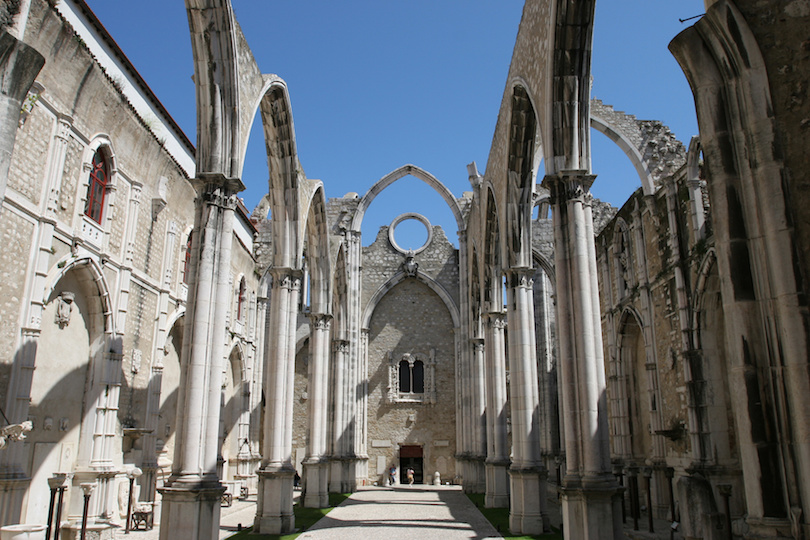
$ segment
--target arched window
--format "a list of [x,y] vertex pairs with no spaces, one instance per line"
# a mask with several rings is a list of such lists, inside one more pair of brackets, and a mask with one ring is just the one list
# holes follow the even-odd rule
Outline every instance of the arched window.
[[424,369],[423,362],[415,359],[409,355],[405,355],[408,356],[399,362],[399,393],[424,393]]
[[188,284],[190,268],[190,264],[192,247],[193,231],[188,235],[185,253],[184,257],[183,272],[182,282],[185,284]]
[[97,223],[101,225],[105,197],[109,180],[109,167],[107,161],[99,148],[94,154],[92,162],[92,166],[89,178],[84,214]]
[[240,281],[238,293],[237,304],[237,320],[241,321],[244,319],[245,311],[246,284],[244,276],[243,276]]
[[389,379],[386,397],[389,403],[436,403],[436,388],[435,379],[436,351],[432,350],[427,354],[418,354],[406,353],[396,357],[393,352],[389,350]]

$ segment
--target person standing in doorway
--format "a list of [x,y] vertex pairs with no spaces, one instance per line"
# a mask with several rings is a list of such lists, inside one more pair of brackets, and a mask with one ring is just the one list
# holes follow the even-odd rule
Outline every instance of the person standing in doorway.
[[409,486],[412,486],[414,481],[414,471],[413,469],[409,467],[406,472],[407,477]]
[[392,486],[396,484],[396,478],[397,468],[393,464],[389,470],[389,476],[388,483],[391,487]]

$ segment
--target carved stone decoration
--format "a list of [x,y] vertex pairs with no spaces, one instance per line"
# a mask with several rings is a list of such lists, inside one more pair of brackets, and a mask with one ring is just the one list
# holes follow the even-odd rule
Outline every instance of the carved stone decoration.
[[31,421],[27,421],[20,424],[11,424],[0,429],[0,449],[5,448],[10,441],[20,441],[26,438],[25,434],[33,429],[33,424]]
[[137,374],[140,370],[142,362],[142,351],[139,349],[133,349],[132,356],[132,360],[131,369],[132,373]]
[[411,277],[415,277],[417,273],[418,269],[418,263],[415,262],[414,258],[414,254],[413,250],[409,250],[404,263],[403,264],[403,270],[407,276]]
[[75,293],[68,291],[64,291],[56,298],[57,306],[56,304],[55,323],[61,328],[66,327],[70,321],[72,310],[72,305],[75,299]]

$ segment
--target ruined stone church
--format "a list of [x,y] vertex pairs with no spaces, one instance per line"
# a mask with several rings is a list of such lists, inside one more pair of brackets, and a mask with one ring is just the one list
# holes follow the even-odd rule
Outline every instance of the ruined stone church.
[[[547,498],[560,496],[567,539],[622,539],[622,513],[644,507],[656,517],[678,522],[683,538],[810,539],[810,369],[808,291],[810,280],[810,39],[810,4],[805,0],[706,0],[706,14],[669,44],[693,91],[700,135],[680,142],[660,122],[637,119],[589,96],[594,0],[526,0],[485,171],[469,164],[470,190],[456,194],[419,165],[396,165],[366,193],[336,197],[324,182],[307,178],[298,160],[291,96],[283,79],[260,72],[228,0],[186,0],[193,51],[199,133],[190,142],[83,0],[6,0],[0,4],[0,386],[0,525],[47,522],[57,495],[56,527],[76,539],[84,516],[99,538],[111,538],[124,521],[131,483],[165,538],[184,530],[190,539],[217,538],[222,495],[258,497],[254,529],[265,534],[293,531],[293,481],[300,474],[304,506],[324,507],[329,494],[387,481],[389,469],[414,469],[417,483],[448,482],[484,495],[488,507],[509,507],[511,532],[537,535],[548,529]],[[416,212],[397,216],[364,248],[360,232],[366,209],[382,191],[408,175],[423,181],[440,195],[456,219],[457,231],[444,231]],[[618,209],[594,199],[589,140],[592,127],[614,140],[637,170],[641,187]],[[257,208],[247,210],[238,197],[249,130],[260,117],[267,150],[268,192]],[[428,239],[419,249],[402,249],[395,229],[409,219],[424,224]]]

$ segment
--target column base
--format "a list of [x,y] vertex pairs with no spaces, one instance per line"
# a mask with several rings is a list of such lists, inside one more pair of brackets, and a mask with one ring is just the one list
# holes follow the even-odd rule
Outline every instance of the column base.
[[294,532],[295,522],[293,511],[293,482],[295,470],[290,464],[279,466],[267,466],[257,472],[259,480],[257,513],[254,524],[254,533],[281,535]]
[[621,491],[613,475],[604,476],[583,478],[567,476],[563,479],[563,485],[560,489],[562,508],[563,529],[567,538],[575,538],[583,540],[619,540],[624,538],[621,519]]
[[471,456],[464,462],[463,469],[464,473],[463,484],[463,491],[466,493],[486,493],[486,475],[485,458],[480,456]]
[[548,516],[546,508],[547,504],[546,489],[547,471],[540,466],[528,468],[510,468],[509,472],[510,480],[510,498],[511,502],[509,520],[511,534],[539,535],[550,531]]
[[160,529],[160,540],[168,540],[176,536],[179,531],[183,531],[183,536],[197,540],[218,540],[219,534],[221,498],[226,488],[218,482],[192,482],[186,483],[181,480],[176,480],[166,487],[158,489],[162,496],[162,503]]
[[352,457],[334,457],[330,460],[329,467],[330,474],[328,491],[334,493],[350,493],[356,491],[357,487],[357,476],[358,466],[361,460],[354,456]]
[[509,482],[508,473],[509,461],[502,461],[500,462],[487,462],[485,466],[486,478],[485,508],[507,508],[509,505]]
[[329,506],[328,487],[328,475],[329,471],[328,462],[319,458],[309,458],[302,463],[303,469],[303,490],[301,499],[303,502],[303,507],[312,508],[325,508]]

